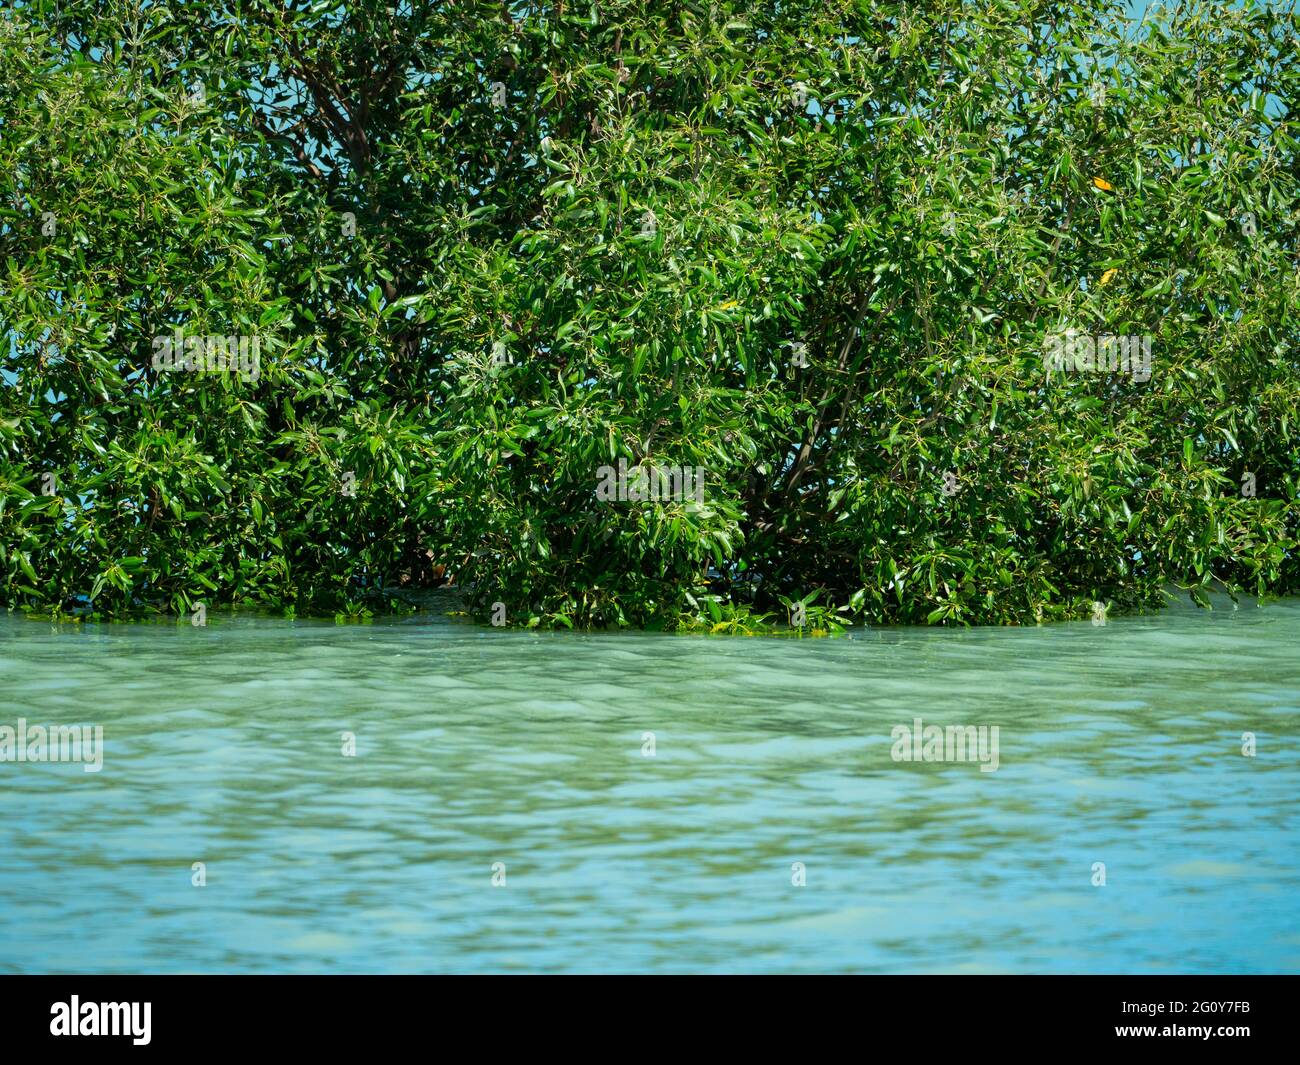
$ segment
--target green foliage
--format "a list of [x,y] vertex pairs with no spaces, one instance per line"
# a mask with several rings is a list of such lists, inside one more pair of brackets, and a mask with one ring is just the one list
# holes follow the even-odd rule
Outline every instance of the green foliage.
[[[435,4],[32,0],[0,20],[0,252],[0,602],[47,613],[90,603],[100,617],[244,604],[363,619],[414,588],[452,577],[480,618],[501,602],[511,624],[765,632],[803,603],[808,631],[836,632],[846,618],[924,623],[1019,623],[1154,606],[1167,583],[1278,594],[1296,591],[1300,297],[1297,15],[1194,2],[1127,24],[1121,3],[648,2]],[[1152,378],[1043,371],[1044,343],[1063,330],[1152,337]],[[150,358],[177,326],[190,335],[258,337],[260,374],[158,371]],[[704,468],[705,499],[598,500],[599,469],[626,464]]]

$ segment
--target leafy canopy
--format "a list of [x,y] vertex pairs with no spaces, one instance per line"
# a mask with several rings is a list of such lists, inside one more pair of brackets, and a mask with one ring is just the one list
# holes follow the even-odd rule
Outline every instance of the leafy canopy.
[[[229,604],[357,613],[452,577],[483,617],[499,602],[511,622],[724,627],[791,606],[876,621],[1013,623],[1154,605],[1168,582],[1282,594],[1297,590],[1298,357],[1298,21],[1294,12],[1189,2],[1127,22],[1121,3],[613,0],[591,3],[33,0],[8,6],[0,22],[0,388],[0,599],[12,607],[116,616]],[[188,336],[257,337],[260,374],[160,372],[150,358],[178,326]],[[1061,336],[1150,338],[1151,375],[1044,371],[1043,349]],[[705,499],[598,499],[601,468],[703,468]]]

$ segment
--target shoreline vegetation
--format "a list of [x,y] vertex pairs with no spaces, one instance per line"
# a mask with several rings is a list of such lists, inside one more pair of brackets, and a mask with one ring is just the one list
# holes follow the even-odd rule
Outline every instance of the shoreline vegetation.
[[910,3],[620,0],[581,11],[518,3],[294,5],[248,0],[237,17],[188,0],[108,6],[89,0],[29,0],[0,18],[0,605],[32,615],[198,619],[233,608],[357,620],[402,610],[411,590],[455,584],[464,614],[492,626],[759,634],[839,632],[846,624],[1029,625],[1157,610],[1171,584],[1206,606],[1212,589],[1282,597],[1300,588],[1300,13],[1256,4],[1170,3],[1130,19],[1122,2]]
[[[479,627],[507,631],[555,632],[574,628],[555,618],[529,613],[500,618],[499,623],[483,620],[470,609],[471,600],[454,588],[407,589],[372,609],[363,601],[351,604],[347,611],[300,615],[252,603],[185,617],[159,612],[103,617],[85,609],[64,612],[8,611],[30,621],[75,624],[142,624],[206,626],[232,620],[248,618],[359,625],[417,620],[450,619]],[[805,638],[836,637],[863,630],[914,627],[906,625],[879,625],[853,617],[849,609],[806,605],[802,618],[793,608],[784,617],[736,609],[719,604],[716,619],[710,610],[706,619],[690,618],[675,625],[629,626],[591,631],[658,632],[687,635]],[[1163,604],[1153,609],[1140,609],[1121,616],[1154,616],[1180,603],[1206,611],[1218,609],[1236,611],[1246,604],[1261,608],[1296,597],[1244,596],[1221,584],[1208,589],[1203,600],[1191,597],[1189,589],[1167,586],[1163,591]],[[1088,616],[1094,625],[1103,625],[1112,620],[1106,604],[1093,603]],[[1032,627],[1082,620],[1078,617],[1061,617],[1036,621]],[[1021,627],[1015,620],[996,626],[962,626],[966,628]]]

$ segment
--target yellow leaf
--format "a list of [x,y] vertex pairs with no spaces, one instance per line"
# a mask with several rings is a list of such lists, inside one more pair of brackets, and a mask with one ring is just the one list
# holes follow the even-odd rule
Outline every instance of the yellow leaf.
[[721,304],[718,308],[719,311],[730,309],[739,305],[739,300],[732,300]]
[[1117,268],[1111,268],[1104,272],[1099,283],[1100,286],[1105,286],[1116,276],[1118,272]]
[[1098,177],[1092,177],[1092,184],[1097,188],[1104,191],[1114,191],[1114,187],[1109,182],[1102,178]]

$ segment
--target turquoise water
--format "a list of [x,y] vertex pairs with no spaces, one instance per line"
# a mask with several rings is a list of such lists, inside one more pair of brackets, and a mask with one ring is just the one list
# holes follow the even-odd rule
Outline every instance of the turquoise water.
[[[216,971],[1271,972],[1300,970],[1300,601],[1202,612],[1182,607],[1151,617],[1018,630],[858,630],[851,638],[795,641],[626,634],[528,634],[475,628],[432,617],[357,626],[211,617],[209,625],[58,626],[0,615],[0,723],[102,725],[104,765],[0,762],[0,972]],[[999,727],[998,770],[968,762],[895,762],[891,730],[925,724]],[[1242,755],[1242,732],[1255,733],[1257,755]],[[342,732],[356,734],[356,756],[342,754]],[[193,886],[194,862],[205,863],[206,886]]]

